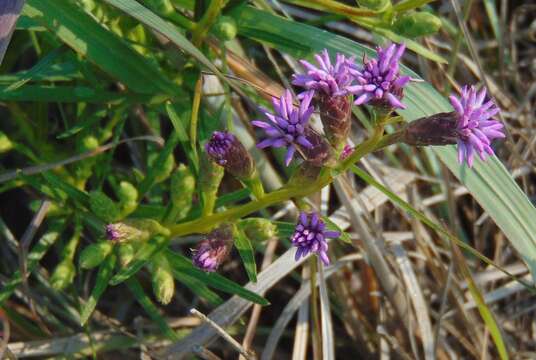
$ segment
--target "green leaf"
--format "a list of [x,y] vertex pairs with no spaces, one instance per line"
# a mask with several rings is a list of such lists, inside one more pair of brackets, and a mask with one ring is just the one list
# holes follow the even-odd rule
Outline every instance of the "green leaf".
[[[492,156],[485,164],[477,158],[474,168],[470,169],[457,163],[455,146],[434,147],[433,150],[494,220],[523,258],[530,268],[532,275],[536,276],[536,220],[536,210],[529,200],[497,158]],[[366,52],[369,56],[374,53],[369,49],[351,40],[314,27],[284,19],[249,7],[245,7],[237,13],[239,32],[243,35],[255,38],[254,33],[257,29],[272,37],[271,45],[294,56],[304,56],[309,57],[325,48],[334,56],[337,51],[360,59]],[[442,96],[429,84],[423,81],[419,83],[412,82],[407,86],[404,99],[407,109],[398,111],[406,121],[412,121],[424,116],[428,116],[441,112],[452,111],[452,108],[446,99]],[[285,46],[288,41],[305,43],[311,49],[307,54]],[[420,80],[418,75],[402,65],[402,72]]]
[[144,309],[150,317],[158,326],[164,335],[168,338],[173,341],[177,341],[179,339],[177,335],[162,316],[155,305],[145,293],[142,287],[138,281],[133,277],[132,277],[125,281],[129,289],[135,297],[138,302]]
[[39,0],[27,0],[23,13],[39,24],[47,28],[51,31],[76,52],[86,57],[106,72],[120,81],[130,89],[136,92],[144,94],[152,94],[160,92],[171,94],[177,94],[177,87],[167,80],[161,72],[152,64],[147,61],[138,53],[117,36],[105,28],[93,18],[70,0],[57,1]]
[[80,315],[80,322],[82,326],[87,322],[94,310],[101,296],[104,292],[113,273],[114,268],[116,263],[116,255],[111,252],[100,266],[97,274],[94,288],[93,288],[89,298],[83,306]]
[[235,246],[237,249],[243,262],[245,268],[250,281],[256,283],[257,281],[257,269],[255,261],[255,256],[253,248],[250,240],[241,229],[238,229],[237,233],[235,237]]
[[188,54],[192,56],[217,75],[222,77],[220,72],[208,58],[182,35],[177,28],[134,0],[106,0],[104,1],[114,6],[135,18],[139,21],[165,36],[172,42]]
[[150,239],[144,244],[141,247],[136,253],[133,260],[124,268],[119,271],[110,281],[110,285],[117,285],[126,280],[140,270],[143,266],[147,264],[151,257],[163,249],[167,245],[169,241],[166,237],[158,235]]
[[10,101],[51,102],[60,102],[73,103],[84,102],[95,103],[118,104],[125,102],[135,103],[133,102],[145,103],[152,102],[152,97],[145,95],[137,95],[125,93],[115,93],[108,91],[81,86],[60,86],[38,85],[29,85],[10,91],[6,91],[7,86],[2,85],[0,88],[0,101]]
[[173,277],[178,281],[185,285],[194,293],[200,297],[206,300],[213,306],[217,306],[223,303],[223,299],[217,294],[208,288],[204,283],[197,279],[173,268],[172,269]]
[[269,303],[266,299],[261,296],[250,291],[239,285],[216,273],[207,273],[195,267],[188,258],[185,257],[168,249],[166,253],[167,258],[172,268],[179,273],[183,273],[196,279],[207,285],[219,290],[229,293],[237,295],[245,299],[261,305],[268,305]]

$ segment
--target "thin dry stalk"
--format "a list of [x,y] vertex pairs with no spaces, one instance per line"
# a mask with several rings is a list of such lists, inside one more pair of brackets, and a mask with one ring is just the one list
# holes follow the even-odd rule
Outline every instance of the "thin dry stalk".
[[244,357],[249,360],[255,359],[256,357],[252,352],[248,351],[238,342],[221,327],[202,313],[195,309],[191,309],[190,312],[193,315],[197,317],[207,324],[211,326],[219,335]]

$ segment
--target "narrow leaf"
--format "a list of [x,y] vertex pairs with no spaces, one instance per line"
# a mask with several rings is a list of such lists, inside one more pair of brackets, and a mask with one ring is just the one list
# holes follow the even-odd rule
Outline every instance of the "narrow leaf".
[[229,293],[237,295],[245,299],[261,305],[268,305],[269,303],[265,298],[252,292],[216,273],[206,273],[193,265],[190,260],[183,256],[170,250],[166,250],[167,259],[174,270],[188,275],[198,280],[207,285],[219,290]]
[[82,326],[87,322],[94,310],[101,296],[104,292],[113,273],[113,271],[116,261],[116,255],[111,252],[106,258],[100,266],[96,277],[96,281],[89,298],[83,306],[80,315],[80,322]]
[[235,237],[235,245],[239,253],[247,273],[248,277],[250,281],[256,283],[257,281],[257,269],[255,261],[255,256],[253,248],[250,239],[245,235],[244,231],[238,229],[237,235]]

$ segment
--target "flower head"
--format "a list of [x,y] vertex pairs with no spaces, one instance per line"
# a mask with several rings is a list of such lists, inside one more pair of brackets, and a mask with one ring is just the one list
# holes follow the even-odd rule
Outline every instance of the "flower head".
[[324,49],[321,54],[316,54],[315,57],[318,67],[304,60],[299,60],[306,70],[306,74],[294,74],[292,84],[304,88],[306,91],[297,96],[302,99],[310,90],[329,97],[344,96],[348,94],[348,86],[352,83],[353,78],[348,68],[353,64],[354,59],[345,57],[343,54],[337,53],[335,64],[331,63],[327,49]]
[[292,244],[298,248],[295,257],[296,261],[312,252],[317,254],[325,265],[329,265],[330,261],[327,255],[328,245],[326,239],[339,237],[340,233],[336,231],[328,231],[325,224],[318,214],[313,212],[309,214],[302,212],[299,217],[294,233],[291,238]]
[[461,97],[450,96],[450,101],[457,115],[457,131],[458,159],[460,163],[467,161],[468,166],[472,168],[475,150],[483,161],[489,155],[493,155],[494,152],[490,145],[492,140],[505,137],[503,130],[503,124],[493,118],[500,110],[490,98],[486,101],[486,90],[484,86],[479,92],[472,85],[469,89],[467,86],[462,89]]
[[119,229],[118,224],[107,224],[105,227],[106,238],[109,240],[114,241],[118,241],[121,237],[121,233]]
[[351,71],[358,83],[359,84],[351,86],[347,89],[356,96],[355,105],[367,104],[387,106],[391,108],[397,108],[404,109],[405,105],[401,101],[403,94],[403,88],[412,78],[408,76],[400,76],[399,67],[399,61],[405,50],[405,44],[397,46],[393,44],[385,48],[377,47],[378,58],[369,60],[365,58],[363,61],[364,65],[361,70],[354,66]]
[[222,225],[217,229],[208,234],[206,238],[200,242],[196,249],[192,250],[192,261],[195,266],[207,272],[215,272],[219,266],[227,257],[231,249],[233,237],[233,235],[231,227],[227,225]]
[[228,132],[215,131],[205,146],[205,149],[208,155],[219,165],[224,167],[231,174],[240,178],[250,178],[254,171],[254,165],[253,160],[248,152],[241,142],[232,134]]
[[267,138],[256,145],[259,148],[273,147],[277,148],[282,147],[287,147],[287,151],[284,163],[288,166],[294,155],[297,146],[301,146],[305,148],[312,148],[313,146],[304,135],[305,129],[307,128],[309,119],[315,109],[310,105],[313,94],[308,92],[300,101],[299,107],[294,108],[293,103],[293,97],[289,90],[286,90],[284,94],[278,99],[273,97],[273,105],[275,114],[270,113],[268,110],[262,109],[261,110],[270,122],[257,120],[252,122],[253,125],[264,130]]

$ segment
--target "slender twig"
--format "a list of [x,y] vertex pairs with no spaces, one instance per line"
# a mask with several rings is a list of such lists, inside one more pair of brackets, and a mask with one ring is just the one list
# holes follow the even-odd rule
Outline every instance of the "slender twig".
[[252,359],[252,360],[256,358],[254,354],[247,350],[243,348],[241,344],[232,337],[222,328],[216,323],[207,317],[207,316],[195,309],[190,309],[190,313],[209,325],[226,341],[236,350],[243,356],[247,359]]

